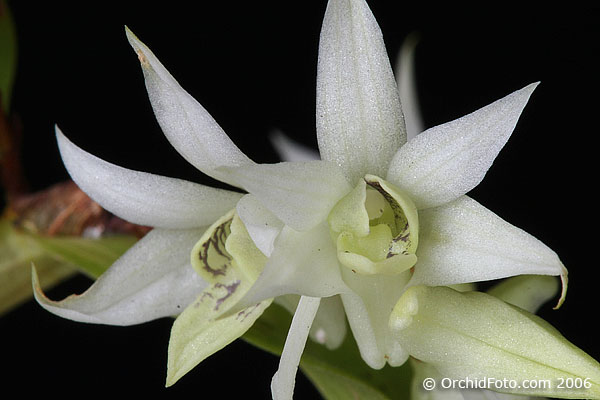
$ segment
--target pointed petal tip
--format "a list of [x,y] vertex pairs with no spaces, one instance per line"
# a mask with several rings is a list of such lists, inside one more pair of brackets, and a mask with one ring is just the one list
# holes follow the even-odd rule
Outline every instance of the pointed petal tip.
[[417,46],[421,41],[422,35],[420,31],[412,31],[407,35],[401,46],[399,57],[403,53],[407,55],[412,55],[414,51]]
[[61,142],[62,143],[66,143],[70,142],[68,138],[64,135],[63,131],[59,128],[57,124],[54,125],[55,136],[60,149]]
[[165,388],[168,388],[174,385],[179,379],[180,378],[176,376],[175,377],[173,373],[168,370],[167,375],[165,382]]
[[47,309],[46,304],[53,302],[46,297],[42,289],[39,281],[39,277],[34,263],[32,261],[31,266],[32,292],[35,300],[42,308]]
[[36,294],[38,291],[41,292],[41,288],[39,283],[39,279],[36,268],[35,269],[35,265],[32,261],[31,266],[31,270],[32,286],[34,295],[35,296],[37,301],[37,297]]
[[527,96],[523,99],[525,100],[525,104],[528,102],[529,98],[534,91],[541,82],[539,81],[535,81],[525,86],[520,89],[513,92],[513,95],[519,93],[527,93]]
[[542,81],[536,81],[532,83],[531,83],[524,88],[524,90],[528,90],[531,94],[534,91],[541,82]]
[[562,262],[561,261],[562,271],[560,277],[562,286],[561,295],[557,303],[553,308],[554,310],[558,310],[562,305],[564,302],[566,298],[567,291],[568,285],[568,271]]
[[135,34],[131,31],[127,25],[124,26],[126,36],[131,46],[135,48],[137,43],[139,42],[139,40]]
[[140,39],[125,25],[125,32],[129,43],[136,53],[140,62],[143,67],[149,67],[150,64],[146,55],[150,51]]
[[66,136],[58,126],[59,125],[55,125],[55,135],[59,148],[59,152],[60,150],[62,154],[62,148],[66,145],[72,144],[72,143]]

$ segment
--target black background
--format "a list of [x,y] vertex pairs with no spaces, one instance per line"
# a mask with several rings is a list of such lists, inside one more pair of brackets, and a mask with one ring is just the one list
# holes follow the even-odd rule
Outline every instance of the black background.
[[[266,135],[276,127],[302,143],[316,147],[314,111],[318,37],[326,2],[196,2],[193,7],[177,0],[154,6],[139,2],[66,3],[58,2],[31,3],[12,1],[19,42],[19,65],[12,108],[22,119],[26,137],[24,155],[27,177],[35,190],[67,178],[54,142],[53,127],[55,123],[77,144],[100,157],[126,167],[216,185],[184,161],[162,136],[147,99],[139,64],[124,35],[125,24],[150,47],[187,91],[200,101],[236,143],[252,159],[263,162],[278,161]],[[507,220],[533,234],[554,249],[570,271],[570,288],[566,303],[558,312],[547,306],[540,313],[578,346],[600,359],[597,330],[592,324],[598,318],[597,279],[597,155],[600,34],[599,9],[567,10],[508,8],[463,9],[405,6],[396,1],[371,1],[370,5],[381,26],[392,61],[405,35],[418,30],[422,38],[417,54],[417,82],[425,121],[428,127],[462,116],[534,81],[541,81],[512,136],[483,181],[470,195]],[[167,346],[171,321],[165,319],[133,327],[120,328],[79,324],[53,316],[31,302],[0,318],[0,383],[30,392],[71,396],[101,393],[172,396],[203,396],[205,391],[218,388],[225,399],[239,390],[247,397],[270,398],[269,385],[279,359],[238,341],[201,364],[172,388],[164,389]],[[81,276],[48,293],[53,299],[84,290],[90,282]],[[318,396],[305,379],[300,376],[295,398],[312,398]]]

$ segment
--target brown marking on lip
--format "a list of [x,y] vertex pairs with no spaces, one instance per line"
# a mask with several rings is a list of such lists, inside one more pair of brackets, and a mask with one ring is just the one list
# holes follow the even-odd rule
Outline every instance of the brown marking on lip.
[[[237,313],[236,320],[238,320],[241,322],[242,322],[260,305],[260,303],[253,306],[247,308]],[[240,319],[241,317],[241,321]]]
[[214,287],[219,289],[223,288],[228,292],[222,297],[217,299],[216,304],[214,310],[217,311],[222,304],[236,291],[241,282],[240,280],[237,280],[232,283],[228,285],[220,283],[215,284]]
[[[219,226],[215,229],[211,237],[206,242],[202,244],[202,248],[198,255],[199,259],[203,265],[203,269],[214,276],[225,276],[228,268],[233,257],[226,251],[224,247],[227,236],[226,228],[229,226],[232,220],[230,219]],[[212,248],[217,254],[226,259],[220,267],[214,268],[208,263],[209,252]]]

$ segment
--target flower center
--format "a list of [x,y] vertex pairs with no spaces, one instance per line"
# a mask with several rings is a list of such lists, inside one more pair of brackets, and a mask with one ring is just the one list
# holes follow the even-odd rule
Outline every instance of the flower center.
[[341,263],[356,273],[368,275],[373,274],[398,274],[414,266],[417,260],[415,253],[418,245],[418,217],[416,208],[408,196],[395,186],[376,176],[366,175],[352,191],[338,202],[329,215],[328,220],[332,237],[336,243],[338,258]]

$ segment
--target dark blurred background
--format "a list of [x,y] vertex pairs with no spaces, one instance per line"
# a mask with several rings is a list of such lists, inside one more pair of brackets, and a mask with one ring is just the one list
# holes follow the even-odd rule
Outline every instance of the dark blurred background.
[[[19,42],[19,62],[12,107],[22,120],[25,137],[23,160],[30,185],[36,190],[68,178],[55,145],[53,127],[56,123],[71,140],[94,154],[125,167],[211,184],[216,184],[186,163],[163,137],[148,102],[138,60],[125,39],[124,24],[147,44],[187,91],[200,101],[242,150],[256,161],[275,162],[279,159],[268,141],[268,134],[277,127],[301,143],[315,147],[315,81],[319,32],[326,1],[306,2],[168,2],[155,7],[146,2],[9,2],[14,14]],[[512,137],[483,181],[470,195],[513,224],[533,234],[556,251],[570,272],[570,289],[564,307],[554,312],[548,304],[540,313],[574,343],[600,360],[597,328],[592,323],[598,318],[597,195],[592,192],[597,184],[600,47],[600,8],[563,10],[496,7],[459,9],[374,0],[369,3],[380,25],[393,64],[403,39],[411,32],[420,32],[421,40],[416,56],[417,84],[426,126],[433,126],[464,115],[534,81],[540,81]],[[0,318],[0,383],[28,392],[69,397],[101,393],[172,396],[201,396],[220,385],[221,397],[227,398],[238,388],[249,398],[270,398],[270,380],[277,367],[278,359],[239,341],[202,363],[172,388],[164,389],[170,320],[161,320],[134,327],[119,328],[79,324],[53,316],[31,302]],[[54,300],[86,289],[90,281],[80,276],[48,292]],[[305,378],[299,377],[295,398],[317,398],[317,394]]]

